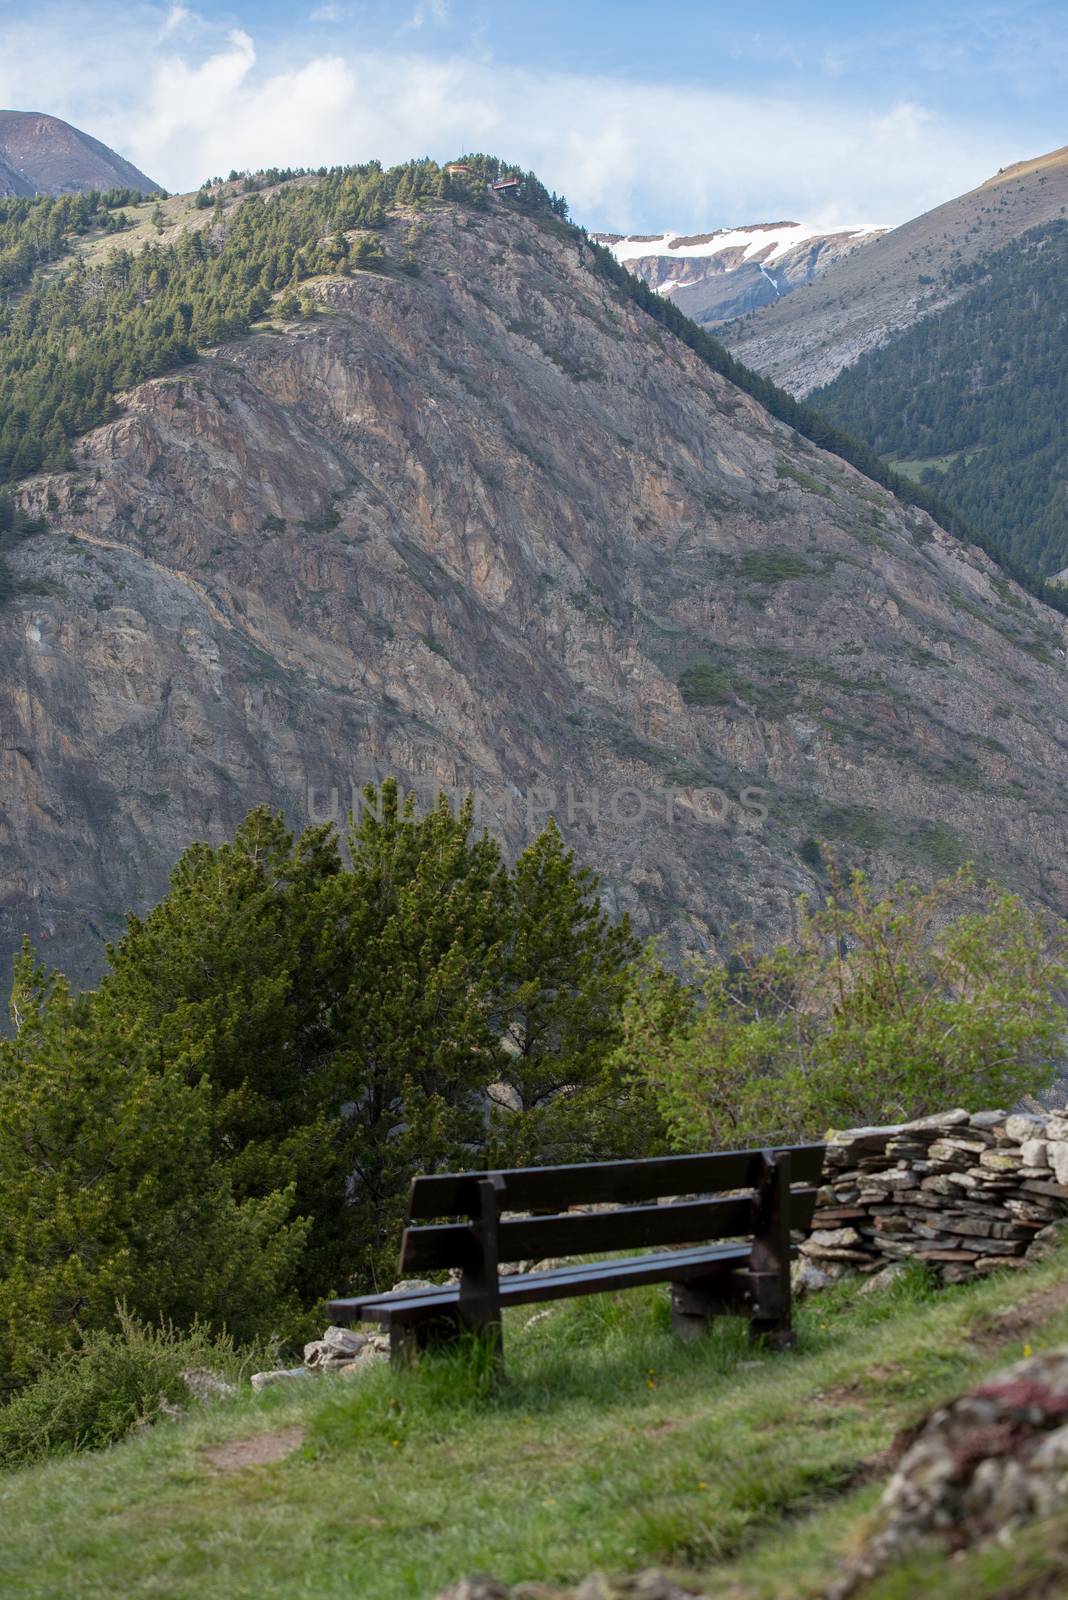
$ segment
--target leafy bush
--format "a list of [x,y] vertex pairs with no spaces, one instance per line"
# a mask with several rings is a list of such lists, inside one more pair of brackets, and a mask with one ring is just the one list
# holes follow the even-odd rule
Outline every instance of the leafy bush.
[[0,1466],[15,1468],[50,1455],[105,1447],[174,1406],[188,1406],[192,1397],[182,1372],[207,1370],[236,1384],[252,1368],[273,1364],[275,1352],[269,1344],[241,1351],[229,1336],[213,1334],[196,1322],[187,1333],[179,1333],[168,1322],[155,1326],[140,1322],[120,1307],[118,1331],[94,1330],[0,1410]]
[[714,1148],[822,1136],[827,1128],[910,1119],[957,1105],[972,1109],[1009,1105],[1049,1084],[1067,1015],[1058,997],[1068,981],[1068,968],[1045,923],[1015,896],[977,889],[964,870],[924,892],[905,885],[879,901],[859,873],[844,887],[833,873],[828,904],[815,912],[802,900],[795,941],[764,954],[746,949],[729,964],[698,964],[689,983],[671,976],[651,954],[637,971],[624,1016],[625,1040],[616,1063],[650,1086],[677,1148]]

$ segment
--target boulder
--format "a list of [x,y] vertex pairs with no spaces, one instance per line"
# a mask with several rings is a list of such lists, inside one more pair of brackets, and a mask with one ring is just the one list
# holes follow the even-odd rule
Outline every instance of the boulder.
[[298,1380],[310,1378],[314,1375],[314,1369],[301,1366],[288,1369],[278,1369],[268,1370],[253,1374],[250,1381],[253,1391],[259,1392],[267,1388]]
[[878,1513],[880,1525],[829,1592],[827,1600],[846,1600],[892,1563],[928,1540],[939,1539],[956,1551],[995,1538],[1005,1542],[1021,1524],[1068,1506],[1068,1347],[1026,1358],[932,1413],[900,1461],[883,1494]]

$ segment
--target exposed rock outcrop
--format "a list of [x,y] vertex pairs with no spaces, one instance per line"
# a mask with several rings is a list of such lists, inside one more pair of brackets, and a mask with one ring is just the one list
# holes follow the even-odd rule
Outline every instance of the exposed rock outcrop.
[[1026,1522],[1068,1505],[1068,1349],[1031,1355],[932,1413],[906,1450],[880,1501],[880,1527],[828,1593],[828,1600],[845,1600],[882,1569],[927,1541],[958,1551],[996,1537],[1004,1540]]
[[835,263],[873,242],[886,229],[866,226],[823,230],[790,221],[739,228],[722,228],[706,234],[647,236],[596,235],[629,269],[699,323],[712,326],[774,302],[826,272]]
[[[21,588],[0,612],[0,973],[24,932],[77,979],[89,978],[127,911],[154,903],[179,852],[195,838],[222,839],[257,802],[284,809],[294,826],[348,809],[352,787],[378,775],[480,790],[484,820],[517,850],[555,809],[569,842],[603,871],[609,904],[682,947],[712,948],[739,921],[765,941],[790,929],[796,895],[815,882],[805,841],[820,836],[882,878],[931,875],[968,856],[1034,898],[1068,911],[1063,812],[1068,763],[1063,620],[1007,583],[997,568],[835,458],[793,435],[594,273],[591,250],[559,226],[497,208],[481,216],[443,202],[392,219],[384,233],[389,270],[312,283],[318,315],[220,348],[191,368],[128,393],[122,415],[78,444],[78,471],[24,485],[22,497],[52,525],[7,559]],[[418,278],[399,272],[412,223],[420,230]]]

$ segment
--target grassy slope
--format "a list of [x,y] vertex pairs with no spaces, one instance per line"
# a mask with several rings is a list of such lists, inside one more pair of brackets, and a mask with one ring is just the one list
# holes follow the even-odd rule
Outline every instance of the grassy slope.
[[[401,1382],[383,1367],[359,1380],[323,1379],[202,1410],[180,1424],[165,1423],[103,1455],[78,1457],[0,1477],[0,1593],[22,1597],[149,1595],[213,1600],[430,1596],[463,1573],[567,1583],[591,1572],[662,1564],[697,1569],[710,1593],[732,1600],[797,1600],[821,1592],[878,1496],[884,1452],[899,1429],[988,1369],[1020,1356],[1023,1347],[1068,1340],[1068,1250],[1029,1274],[928,1297],[917,1283],[864,1299],[841,1287],[803,1310],[798,1353],[752,1355],[739,1324],[728,1322],[696,1345],[679,1345],[667,1333],[665,1298],[655,1292],[573,1303],[530,1325],[520,1312],[509,1330],[509,1384],[488,1398],[459,1364],[435,1360]],[[1009,1593],[989,1571],[1026,1561],[1026,1542],[1015,1552],[995,1552],[950,1568],[929,1559],[865,1592],[872,1600],[936,1593],[973,1599]],[[306,1427],[304,1448],[284,1462],[221,1474],[205,1460],[202,1446],[297,1424]],[[1039,1539],[1039,1559],[1048,1568],[1047,1541]]]

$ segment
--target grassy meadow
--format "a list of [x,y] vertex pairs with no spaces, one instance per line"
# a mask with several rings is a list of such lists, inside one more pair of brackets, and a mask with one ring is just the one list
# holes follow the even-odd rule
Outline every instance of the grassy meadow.
[[[877,1294],[861,1296],[858,1283],[841,1284],[799,1309],[799,1347],[785,1355],[751,1350],[743,1323],[724,1319],[704,1339],[687,1345],[672,1338],[662,1289],[563,1304],[545,1313],[515,1312],[507,1324],[507,1382],[488,1383],[476,1350],[425,1360],[409,1375],[378,1366],[360,1378],[317,1378],[196,1408],[113,1447],[0,1475],[0,1594],[35,1600],[143,1595],[180,1600],[331,1600],[371,1593],[379,1600],[431,1596],[463,1575],[482,1574],[565,1587],[596,1571],[615,1573],[656,1565],[676,1569],[722,1600],[797,1600],[821,1594],[861,1535],[879,1496],[895,1434],[981,1374],[1068,1335],[1068,1247],[1039,1268],[957,1289],[932,1291],[919,1272]],[[1045,1585],[1058,1544],[1039,1530],[1016,1546],[950,1562],[929,1555],[863,1591],[865,1600],[1056,1593],[1057,1588],[1004,1588],[1006,1563],[1029,1564]]]

